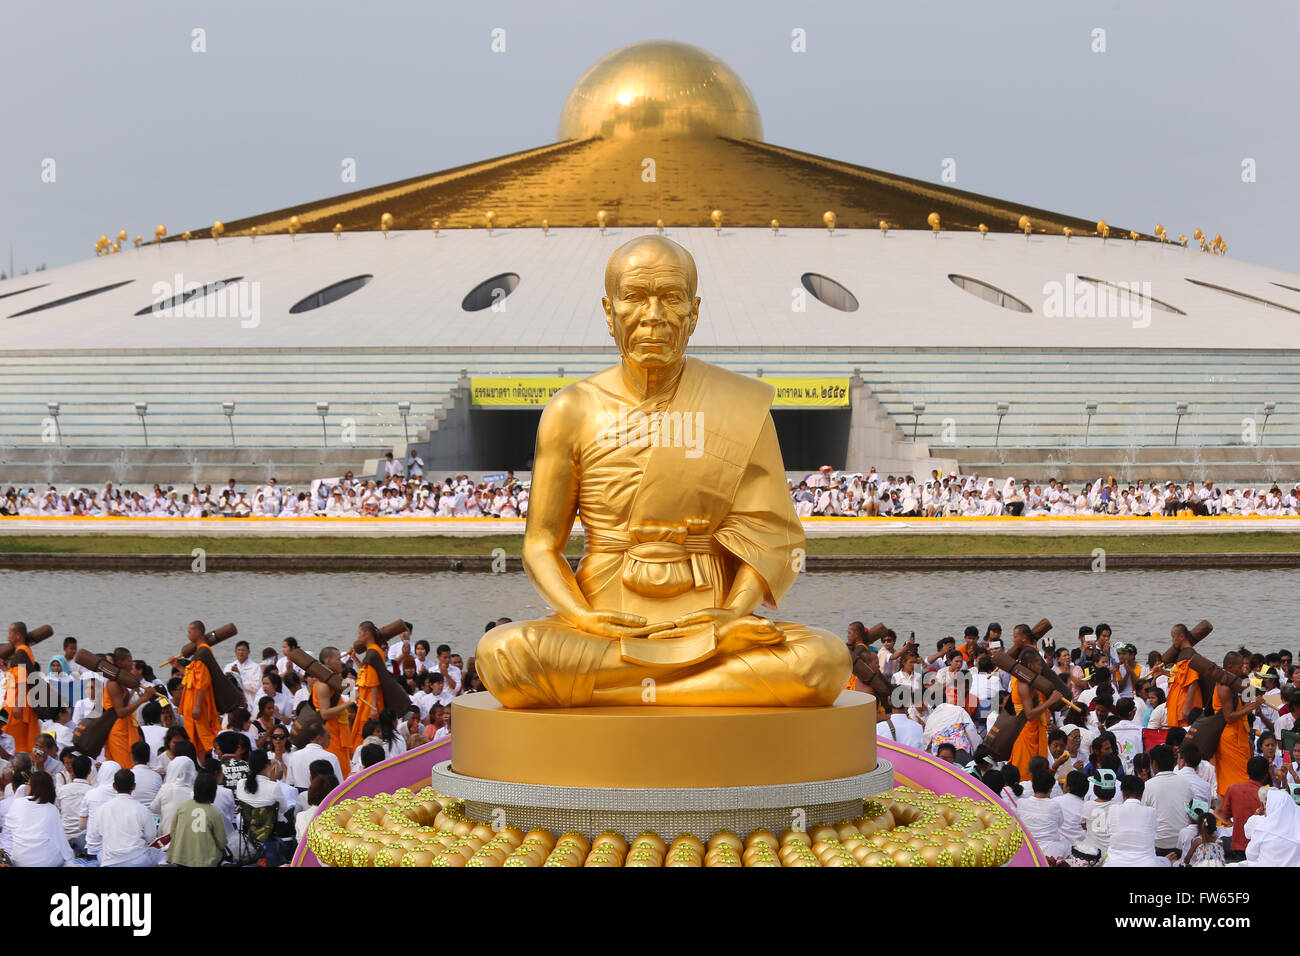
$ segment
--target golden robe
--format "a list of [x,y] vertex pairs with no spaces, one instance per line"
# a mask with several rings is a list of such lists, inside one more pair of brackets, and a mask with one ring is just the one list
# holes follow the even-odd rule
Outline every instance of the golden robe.
[[[192,660],[187,666],[182,679],[182,691],[180,705],[180,712],[190,739],[201,759],[213,750],[216,736],[221,732],[221,718],[218,713],[213,695],[213,681],[207,666],[202,661]],[[202,691],[200,714],[197,719],[193,717],[194,703]],[[205,643],[199,647],[208,647]]]
[[[378,676],[371,665],[363,663],[359,668],[356,686],[356,711],[349,742],[355,745],[364,739],[364,729],[367,722],[373,718],[377,718],[380,711],[381,694]],[[384,657],[384,651],[375,644],[369,644],[365,650],[374,650]]]
[[1167,714],[1166,719],[1170,727],[1188,727],[1187,722],[1183,719],[1182,710],[1189,696],[1192,700],[1192,709],[1203,706],[1199,682],[1200,676],[1191,666],[1188,661],[1178,661],[1170,670],[1166,707]]
[[[130,769],[134,764],[131,753],[131,747],[142,738],[135,712],[125,717],[118,717],[111,728],[103,750],[104,760],[117,762],[122,769]],[[107,684],[105,684],[101,702],[105,711],[113,710],[113,705]]]
[[[1252,755],[1250,727],[1250,714],[1237,720],[1226,722],[1220,736],[1218,748],[1212,756],[1215,769],[1218,795],[1221,799],[1231,785],[1250,780],[1246,768],[1248,761]],[[1215,710],[1220,713],[1237,708],[1239,704],[1234,694],[1221,684],[1215,684]]]
[[[775,607],[802,568],[805,538],[788,493],[779,445],[769,411],[773,390],[769,385],[690,358],[675,386],[632,406],[599,383],[600,375],[571,385],[597,425],[578,448],[576,501],[586,539],[586,550],[574,578],[592,608],[637,614],[654,624],[725,604],[737,570],[747,564],[763,581],[767,606]],[[475,665],[487,689],[506,707],[566,707],[608,704],[803,706],[831,704],[851,676],[850,658],[845,643],[828,631],[778,621],[785,640],[771,645],[752,645],[734,653],[714,652],[688,663],[647,663],[647,658],[625,658],[620,640],[581,631],[556,614],[542,619],[499,626],[480,638]],[[641,641],[652,651],[656,641]]]
[[36,708],[29,706],[28,699],[29,689],[28,684],[29,668],[26,663],[18,663],[24,659],[35,667],[35,658],[28,645],[19,643],[15,649],[8,675],[5,704],[9,714],[9,721],[3,730],[14,738],[14,753],[26,752],[30,754],[40,733],[38,713]]
[[[337,716],[324,721],[330,736],[329,745],[325,748],[338,758],[344,779],[351,773],[351,761],[353,752],[352,731],[346,721],[346,710]],[[312,691],[312,706],[322,715],[325,709],[338,704],[329,685],[322,681],[317,681]]]
[[[1027,720],[1019,735],[1014,743],[1009,762],[1017,767],[1020,772],[1022,783],[1031,784],[1028,766],[1031,759],[1035,756],[1048,756],[1047,737],[1048,711],[1044,711],[1035,719]],[[1024,709],[1019,692],[1022,682],[1013,677],[1011,684],[1011,697],[1016,714],[1024,713]],[[1030,690],[1030,696],[1033,706],[1039,705],[1044,699],[1040,693]]]

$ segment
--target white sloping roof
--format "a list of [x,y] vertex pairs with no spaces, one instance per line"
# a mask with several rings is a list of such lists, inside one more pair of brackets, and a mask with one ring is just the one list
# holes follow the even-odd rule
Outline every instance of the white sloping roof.
[[[963,233],[793,230],[685,228],[665,233],[695,254],[703,306],[693,346],[809,349],[876,346],[919,347],[1167,348],[1171,347],[1300,349],[1300,276],[1186,248],[1130,240]],[[142,349],[202,346],[265,349],[323,346],[435,346],[487,350],[505,345],[541,348],[603,348],[610,345],[600,305],[604,265],[612,250],[645,229],[592,229],[457,230],[328,235],[241,237],[146,246],[0,282],[1,350]],[[1126,318],[1055,318],[1044,315],[1046,283],[1064,283],[1070,273],[1112,282],[1149,283],[1149,294],[1186,312],[1186,316],[1156,309],[1145,328]],[[256,284],[260,310],[255,328],[237,318],[183,318],[133,315],[160,297],[154,283],[174,284],[206,283],[237,276]],[[810,297],[802,314],[791,308],[805,272],[826,275],[848,288],[861,304],[855,312],[840,312]],[[461,301],[476,284],[506,271],[521,278],[502,311],[465,312]],[[314,311],[290,315],[290,306],[317,290],[361,273],[375,276],[362,290]],[[950,273],[981,280],[1025,302],[1031,313],[1008,310],[958,288]],[[128,279],[127,285],[54,308],[14,317],[32,306]],[[1190,278],[1289,306],[1298,313],[1273,308],[1188,282]]]

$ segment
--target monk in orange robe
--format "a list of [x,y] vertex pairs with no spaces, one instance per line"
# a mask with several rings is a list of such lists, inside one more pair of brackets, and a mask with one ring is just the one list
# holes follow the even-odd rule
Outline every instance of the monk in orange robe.
[[[1230,685],[1220,683],[1215,686],[1214,696],[1216,711],[1224,717],[1225,723],[1214,758],[1218,794],[1221,799],[1232,784],[1249,781],[1246,766],[1252,754],[1250,727],[1247,717],[1263,704],[1262,694],[1251,703],[1243,706]],[[1240,673],[1241,658],[1236,652],[1229,652],[1224,659],[1224,669],[1234,674]]]
[[[221,717],[218,713],[213,695],[212,677],[207,665],[194,658],[186,667],[182,681],[180,712],[185,722],[185,728],[201,759],[213,750],[216,736],[221,732]],[[198,647],[210,647],[206,643],[200,642]]]
[[14,738],[15,753],[25,752],[30,754],[40,730],[37,709],[27,704],[29,669],[37,669],[36,659],[27,641],[27,629],[24,622],[14,622],[8,628],[8,642],[16,648],[10,660],[4,705],[9,712],[9,721],[4,730]]
[[[1179,661],[1174,664],[1169,673],[1169,681],[1166,704],[1168,725],[1172,727],[1188,727],[1191,710],[1205,707],[1200,684],[1200,676],[1187,661]],[[1188,630],[1184,625],[1178,624],[1171,629],[1171,638],[1174,648],[1180,652],[1193,646],[1188,635]]]
[[[371,666],[360,663],[356,686],[356,713],[351,732],[351,741],[358,742],[364,739],[363,729],[369,720],[378,718],[382,700],[379,683],[379,677]],[[385,653],[376,627],[373,622],[364,621],[358,627],[357,647],[362,649],[358,655],[359,660],[371,649],[375,650],[383,660]]]
[[[107,713],[110,708],[118,715],[104,746],[104,759],[116,762],[123,768],[129,769],[134,763],[131,756],[131,746],[142,739],[135,713],[142,705],[154,697],[156,693],[152,687],[147,687],[132,700],[128,689],[113,681],[107,681],[101,703]],[[110,656],[113,663],[123,672],[129,674],[133,668],[133,660],[129,649],[118,647]]]
[[[352,731],[346,720],[348,703],[335,694],[325,681],[316,680],[311,693],[311,703],[320,715],[329,733],[329,742],[326,749],[338,758],[341,770],[345,779],[351,772],[351,762],[353,750]],[[342,663],[338,648],[328,646],[321,649],[319,661],[337,673],[342,673]]]
[[[1009,762],[1016,766],[1020,772],[1022,781],[1030,778],[1028,764],[1034,756],[1048,756],[1047,731],[1049,709],[1062,698],[1058,690],[1047,697],[1033,689],[1031,685],[1013,677],[1011,684],[1011,698],[1016,713],[1026,716],[1026,723],[1014,742]],[[1035,670],[1042,671],[1043,659],[1034,647],[1026,646],[1021,652],[1019,661]]]

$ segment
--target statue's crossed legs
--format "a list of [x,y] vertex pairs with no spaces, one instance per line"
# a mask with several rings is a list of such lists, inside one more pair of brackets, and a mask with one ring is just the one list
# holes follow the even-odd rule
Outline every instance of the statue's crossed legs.
[[830,632],[795,623],[777,622],[786,639],[778,644],[758,645],[733,653],[720,652],[703,661],[684,666],[668,667],[627,662],[621,657],[619,640],[590,634],[553,615],[543,619],[507,624],[492,629],[481,637],[475,657],[476,670],[488,691],[508,708],[545,708],[611,705],[820,706],[832,704],[849,679],[851,664],[845,643]]

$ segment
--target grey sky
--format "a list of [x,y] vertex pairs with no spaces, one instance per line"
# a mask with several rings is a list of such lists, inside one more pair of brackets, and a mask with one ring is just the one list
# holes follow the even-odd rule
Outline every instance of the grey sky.
[[[0,20],[0,267],[7,271],[11,243],[18,270],[88,258],[100,233],[150,234],[157,223],[182,231],[551,142],[568,89],[593,61],[624,43],[664,36],[700,45],[729,63],[752,88],[769,141],[936,182],[945,157],[957,160],[957,187],[1149,232],[1160,221],[1171,233],[1222,232],[1231,256],[1296,271],[1300,193],[1294,187],[1300,144],[1293,103],[1300,79],[1297,9],[1293,0],[1262,0],[1242,5],[1202,2],[800,3],[596,2],[471,3],[232,0],[210,3],[144,0],[125,3],[6,0]],[[356,185],[339,181],[344,157],[357,160]],[[191,53],[191,30],[206,29],[207,53]],[[807,53],[790,52],[794,28],[807,31]],[[506,29],[506,53],[489,50],[494,27]],[[56,160],[57,182],[42,183],[42,160]],[[1092,30],[1106,30],[1106,53],[1092,53]],[[1257,182],[1242,182],[1244,158],[1257,161]]]

